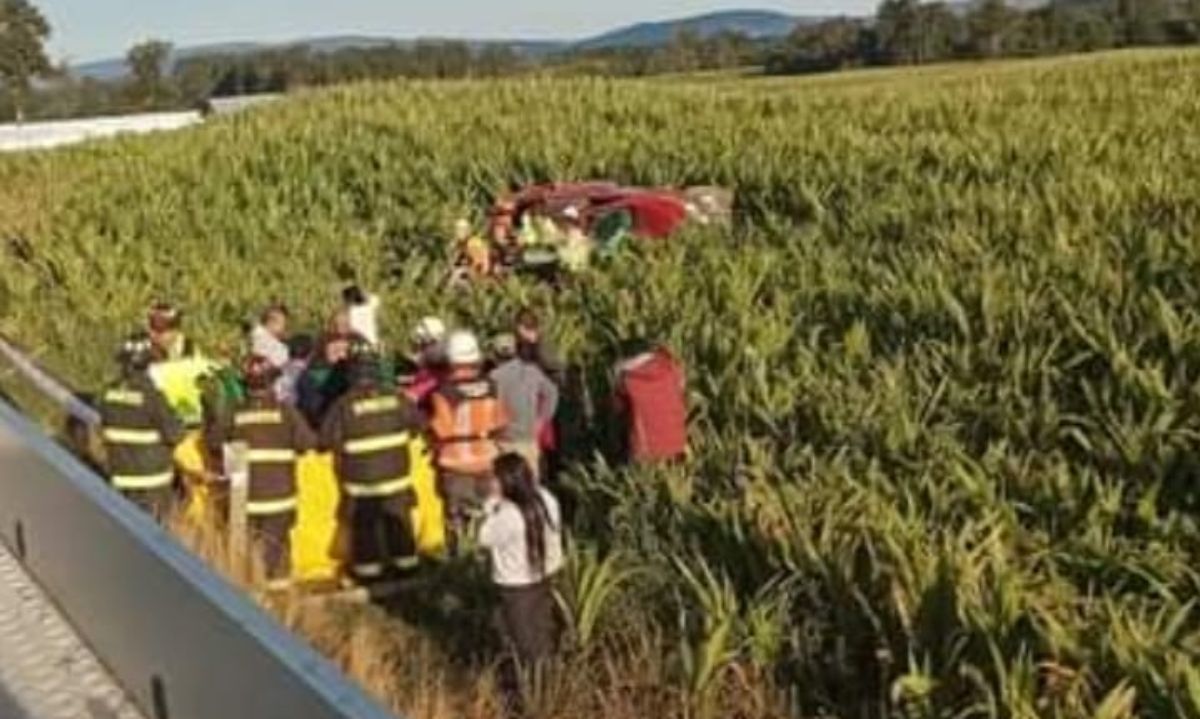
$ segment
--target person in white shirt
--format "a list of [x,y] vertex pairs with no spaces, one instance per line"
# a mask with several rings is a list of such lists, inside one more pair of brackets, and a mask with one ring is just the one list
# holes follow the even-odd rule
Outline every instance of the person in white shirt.
[[377,295],[366,293],[358,285],[353,285],[344,289],[342,295],[351,330],[360,336],[373,346],[377,348],[379,344],[378,321],[378,314],[381,302]]
[[535,483],[532,471],[525,459],[518,454],[504,454],[494,464],[495,481],[484,511],[485,517],[480,529],[479,543],[490,555],[493,581],[498,587],[501,603],[500,610],[508,641],[522,664],[532,664],[553,654],[557,637],[557,625],[551,579],[563,568],[564,556],[560,505],[552,493]]
[[287,308],[282,305],[272,305],[262,312],[258,324],[253,327],[250,333],[251,354],[265,358],[277,369],[281,369],[290,359],[289,349],[286,343],[289,315]]
[[[263,311],[258,324],[250,332],[251,356],[256,355],[264,358],[277,370],[282,371],[292,358],[287,342],[289,310],[283,304],[274,304]],[[286,384],[281,376],[276,385],[276,397],[282,400],[286,390]]]

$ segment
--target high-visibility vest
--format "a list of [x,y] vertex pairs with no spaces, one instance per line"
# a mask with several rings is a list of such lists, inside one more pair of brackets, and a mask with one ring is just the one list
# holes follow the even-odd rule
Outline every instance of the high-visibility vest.
[[159,362],[151,366],[149,373],[155,385],[162,393],[176,416],[188,427],[199,426],[203,420],[203,402],[201,380],[205,375],[217,370],[218,366],[213,362],[199,355],[195,355]]
[[105,447],[110,478],[114,488],[120,491],[133,492],[156,490],[171,486],[174,478],[170,443],[172,438],[164,435],[164,429],[156,420],[151,403],[163,401],[149,381],[125,381],[107,389],[100,398],[101,434]]
[[441,469],[466,474],[477,475],[489,473],[500,451],[495,438],[507,423],[506,411],[499,400],[495,383],[488,379],[479,378],[470,380],[449,382],[432,395],[431,428],[435,439],[437,464]]
[[344,494],[352,499],[385,498],[403,495],[413,500],[413,482],[410,457],[411,445],[416,437],[408,414],[406,400],[393,393],[373,392],[343,397],[343,433],[339,446],[335,448],[338,460],[337,467]]

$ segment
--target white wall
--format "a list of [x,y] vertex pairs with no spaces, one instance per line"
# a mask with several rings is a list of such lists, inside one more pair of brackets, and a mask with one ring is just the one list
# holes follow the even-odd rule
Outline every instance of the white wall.
[[78,143],[91,139],[110,137],[121,134],[141,134],[150,132],[174,130],[200,123],[202,118],[199,112],[175,112],[72,120],[0,125],[0,152],[48,148]]

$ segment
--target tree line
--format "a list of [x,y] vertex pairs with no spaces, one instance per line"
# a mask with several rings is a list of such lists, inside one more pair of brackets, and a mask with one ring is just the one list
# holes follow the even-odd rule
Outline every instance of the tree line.
[[126,55],[127,76],[108,81],[74,76],[67,68],[53,66],[44,50],[51,26],[30,0],[0,0],[0,120],[78,116],[189,108],[211,97],[283,92],[302,87],[394,78],[488,78],[534,73],[561,75],[640,76],[755,67],[772,74],[825,72],[854,67],[917,64],[965,59],[1096,51],[1110,48],[1200,42],[1200,0],[1052,0],[1033,9],[1019,10],[1003,0],[977,0],[970,4],[913,0],[882,0],[875,18],[838,18],[799,27],[785,40],[764,41],[729,32],[706,38],[683,31],[663,46],[534,52],[500,44],[430,41],[320,50],[301,45],[242,53],[209,54],[176,59],[171,44],[155,40],[134,45]]
[[1001,0],[979,0],[964,11],[961,4],[912,0],[883,0],[874,19],[840,18],[796,29],[789,38],[768,53],[763,63],[768,74],[823,72],[862,66],[906,65],[955,60],[1044,55],[1095,51],[1114,48],[1200,42],[1200,0],[1055,0],[1022,11]]

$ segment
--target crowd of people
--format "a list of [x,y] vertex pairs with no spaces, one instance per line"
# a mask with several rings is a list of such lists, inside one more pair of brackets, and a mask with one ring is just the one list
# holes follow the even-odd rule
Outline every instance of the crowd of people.
[[[553,644],[553,603],[550,586],[564,559],[562,513],[547,478],[547,455],[557,448],[556,426],[565,367],[532,310],[521,310],[510,331],[492,339],[487,349],[471,329],[452,329],[440,317],[423,317],[412,330],[408,350],[391,357],[382,351],[378,327],[379,298],[351,286],[320,337],[291,333],[288,308],[278,303],[267,308],[247,330],[244,357],[237,370],[204,355],[186,335],[180,309],[161,303],[150,308],[145,328],[133,333],[120,347],[121,377],[98,396],[107,466],[112,487],[161,520],[172,512],[180,493],[174,451],[189,433],[202,437],[207,483],[228,484],[230,460],[239,451],[248,476],[244,513],[271,587],[289,586],[290,538],[298,510],[297,463],[309,451],[331,454],[339,490],[339,519],[349,540],[344,572],[354,583],[368,585],[401,577],[417,568],[419,560],[411,517],[416,501],[412,464],[427,448],[445,510],[450,552],[458,554],[475,545],[488,552],[510,638],[523,658],[543,657]],[[683,369],[667,349],[647,344],[618,365],[618,394],[628,422],[631,460],[644,462],[679,459],[686,453],[686,411]]]

